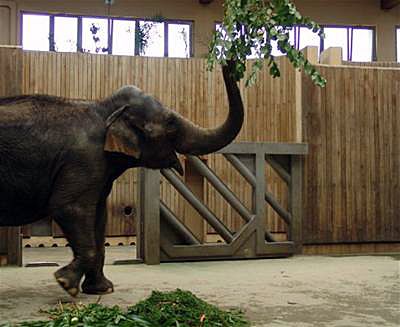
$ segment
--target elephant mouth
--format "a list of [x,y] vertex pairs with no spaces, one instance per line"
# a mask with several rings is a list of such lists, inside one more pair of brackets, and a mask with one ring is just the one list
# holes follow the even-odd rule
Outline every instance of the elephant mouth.
[[184,175],[184,171],[181,163],[178,158],[177,161],[173,163],[170,167],[171,168],[175,170],[182,176]]
[[173,169],[177,172],[182,176],[184,175],[184,170],[182,165],[178,157],[175,152],[173,152],[167,157],[161,158],[157,161],[151,160],[143,160],[143,157],[142,159],[144,162],[144,166],[148,168],[155,169],[169,169],[169,168]]

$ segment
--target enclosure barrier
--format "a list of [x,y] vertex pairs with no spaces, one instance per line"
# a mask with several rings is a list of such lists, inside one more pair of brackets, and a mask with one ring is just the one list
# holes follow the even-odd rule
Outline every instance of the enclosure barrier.
[[[138,243],[139,249],[139,256],[148,264],[156,264],[168,261],[212,259],[250,258],[271,257],[282,257],[301,252],[302,244],[302,168],[303,156],[307,154],[308,148],[307,144],[273,143],[244,143],[232,144],[219,151],[231,164],[232,169],[236,169],[251,186],[252,190],[252,201],[251,208],[247,208],[229,186],[220,179],[210,167],[197,157],[193,156],[187,156],[187,160],[193,165],[200,175],[206,179],[222,196],[240,216],[246,222],[237,232],[233,232],[194,194],[190,188],[173,170],[165,169],[160,171],[141,169],[139,187],[140,221],[141,237]],[[161,174],[177,190],[224,241],[220,243],[211,243],[203,242],[196,237],[192,230],[182,222],[182,217],[178,217],[160,198]],[[288,195],[288,208],[283,208],[267,189],[266,168],[267,163],[271,166],[287,185]],[[287,241],[276,241],[268,229],[265,217],[266,205],[270,205],[286,223],[288,232]]]
[[[320,56],[315,46],[304,50],[306,57],[328,81],[327,86],[321,89],[313,85],[308,76],[296,71],[284,57],[277,58],[281,71],[281,78],[273,80],[266,69],[262,70],[255,86],[246,89],[241,82],[240,87],[246,111],[244,124],[236,142],[303,142],[309,145],[309,153],[304,159],[303,202],[303,253],[395,252],[400,250],[400,173],[400,144],[399,140],[400,116],[400,68],[398,63],[343,63],[340,49],[327,49]],[[41,93],[69,98],[95,100],[107,96],[122,85],[133,84],[154,95],[165,105],[204,127],[215,127],[225,120],[228,105],[220,69],[210,72],[206,71],[206,61],[200,58],[180,59],[97,55],[93,54],[28,51],[11,47],[0,47],[0,96]],[[131,238],[123,244],[132,244],[137,233],[136,222],[140,215],[135,201],[138,183],[135,170],[129,170],[115,182],[107,206],[108,222],[105,236],[116,238]],[[194,242],[194,237],[202,244],[206,241],[224,240],[209,223],[205,224],[198,211],[186,203],[166,178],[162,175],[160,192],[162,216],[177,228],[190,230],[193,237],[188,233],[179,232],[187,238],[186,242]],[[227,205],[226,197],[233,197],[208,183],[203,187],[204,177],[197,172],[194,161],[189,158],[185,160],[185,182],[190,184],[192,192],[206,203],[211,212],[218,217],[234,237],[250,216],[237,203],[235,209]],[[263,195],[269,203],[266,215],[271,236],[278,240],[284,239],[291,213],[286,209],[285,186],[289,181],[287,173],[275,165],[276,157],[267,156],[268,167],[273,167],[273,179],[269,178],[269,190]],[[222,155],[212,155],[202,158],[218,177],[229,184],[237,197],[244,194],[248,211],[253,212],[249,205],[254,178],[250,175],[236,183],[230,174],[229,165],[241,164],[227,154],[226,158]],[[0,228],[0,261],[6,262],[7,252],[18,253],[19,242],[14,243],[13,249],[7,247],[8,228]],[[25,242],[45,230],[37,224],[22,227]],[[51,242],[62,240],[62,232],[54,222],[46,228]],[[171,222],[171,212],[182,218],[181,224]],[[16,240],[22,236],[18,229],[9,229]],[[246,169],[235,168],[242,171],[246,176]]]

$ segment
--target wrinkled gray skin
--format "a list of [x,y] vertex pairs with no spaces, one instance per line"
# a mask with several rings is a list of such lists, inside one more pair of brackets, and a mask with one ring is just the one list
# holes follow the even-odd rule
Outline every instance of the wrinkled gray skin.
[[194,125],[173,111],[166,108],[155,99],[133,86],[123,87],[101,102],[80,102],[40,95],[0,98],[0,226],[14,226],[28,224],[48,216],[53,217],[62,229],[72,248],[74,257],[72,262],[54,273],[58,282],[71,296],[77,296],[83,275],[82,291],[89,294],[105,294],[113,291],[113,284],[103,275],[104,255],[104,236],[106,220],[106,199],[111,190],[113,182],[127,169],[133,167],[166,168],[173,167],[182,174],[182,168],[175,152],[196,155],[211,153],[229,144],[239,132],[243,122],[243,107],[239,90],[230,73],[233,62],[222,68],[230,106],[229,115],[224,124],[214,129],[203,129]]

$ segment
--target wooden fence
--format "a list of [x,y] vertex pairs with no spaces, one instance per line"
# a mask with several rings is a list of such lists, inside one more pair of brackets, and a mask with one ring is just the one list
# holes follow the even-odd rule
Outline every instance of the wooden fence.
[[[310,143],[310,152],[305,163],[303,240],[305,244],[321,244],[341,242],[375,242],[400,241],[399,139],[400,117],[400,68],[357,67],[345,65],[337,67],[322,65],[317,67],[328,80],[327,88],[321,89],[313,86],[308,78],[296,72],[284,58],[278,58],[283,76],[279,79],[272,79],[266,70],[261,73],[256,86],[249,88],[241,86],[246,112],[246,121],[237,141],[292,142],[299,141],[299,124],[303,131],[302,141]],[[207,72],[205,59],[180,59],[132,57],[23,51],[21,65],[13,70],[6,63],[15,50],[0,49],[0,95],[10,93],[9,76],[20,73],[20,86],[14,87],[16,93],[44,93],[71,98],[98,99],[109,95],[123,84],[134,84],[158,98],[161,102],[202,126],[211,127],[221,123],[227,114],[227,102],[220,70]],[[107,235],[130,235],[135,232],[132,218],[135,214],[136,177],[133,169],[116,181],[109,202],[108,210],[110,221],[107,230]],[[250,205],[250,187],[239,175],[229,168],[229,163],[211,154],[204,158],[246,205]],[[206,185],[203,196],[210,207],[233,230],[237,230],[241,224],[235,212],[230,209],[223,199]],[[184,201],[171,187],[162,182],[162,199],[184,220],[191,213]],[[283,205],[287,204],[285,187],[269,168],[267,174],[269,191],[275,194]],[[269,207],[266,218],[273,232],[285,232],[284,226]]]
[[326,88],[322,89],[312,86],[308,79],[303,78],[303,89],[304,141],[309,143],[310,150],[306,161],[304,199],[304,243],[382,242],[400,241],[400,81],[400,69],[371,67],[339,66],[335,67],[319,66],[319,71],[328,81]]

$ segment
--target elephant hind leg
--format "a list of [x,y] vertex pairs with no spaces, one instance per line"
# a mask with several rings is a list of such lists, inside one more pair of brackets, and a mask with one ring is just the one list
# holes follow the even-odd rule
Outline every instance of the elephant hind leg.
[[[66,266],[61,268],[55,273],[55,277],[60,286],[72,296],[76,296],[79,292],[80,283],[82,276],[88,272],[98,269],[99,262],[96,244],[95,230],[96,226],[96,206],[74,204],[64,208],[55,215],[55,221],[59,224],[72,248],[74,257],[71,263]],[[107,289],[101,290],[96,294],[105,293],[110,293],[113,289],[109,287]]]

